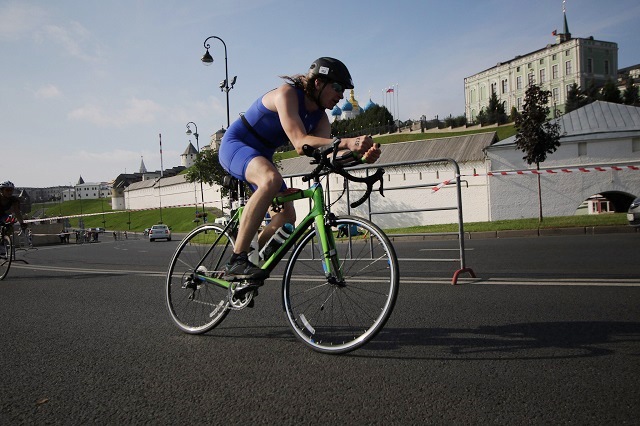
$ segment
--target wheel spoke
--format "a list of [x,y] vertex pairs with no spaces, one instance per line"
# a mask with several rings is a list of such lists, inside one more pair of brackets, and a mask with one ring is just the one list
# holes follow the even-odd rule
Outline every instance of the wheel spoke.
[[[314,233],[306,236],[295,248],[285,272],[283,294],[287,315],[297,337],[315,350],[332,353],[342,353],[358,348],[372,338],[381,329],[391,313],[396,298],[399,279],[395,253],[388,239],[381,230],[367,220],[354,217],[337,218],[335,226],[344,225],[349,229],[354,225],[368,232],[369,240],[352,240],[349,244],[342,242],[335,244],[344,280],[335,283],[324,276],[323,261],[316,248],[316,260],[312,255],[313,240],[318,238]],[[370,245],[370,238],[374,244]]]
[[182,331],[194,334],[203,333],[213,328],[223,320],[229,312],[228,289],[224,286],[205,277],[214,276],[220,265],[226,262],[232,253],[233,245],[233,238],[217,225],[203,225],[189,233],[178,247],[173,257],[167,274],[166,289],[166,297],[167,307],[173,321]]

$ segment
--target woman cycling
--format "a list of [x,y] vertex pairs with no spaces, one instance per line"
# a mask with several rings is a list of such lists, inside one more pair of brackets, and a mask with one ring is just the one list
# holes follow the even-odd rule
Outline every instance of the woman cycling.
[[[290,141],[300,155],[304,145],[319,147],[332,143],[331,128],[325,109],[332,109],[343,97],[344,90],[354,88],[349,71],[342,62],[334,58],[322,57],[312,63],[306,75],[285,76],[286,83],[257,99],[243,115],[230,126],[224,135],[219,152],[220,164],[233,176],[252,185],[254,192],[245,206],[239,227],[233,256],[225,268],[225,275],[229,278],[260,280],[268,279],[268,272],[250,262],[247,255],[251,242],[276,195],[286,189],[283,179],[273,162],[272,158],[276,148]],[[371,136],[342,139],[339,148],[349,150],[363,157],[366,162],[373,163],[379,158],[380,150],[374,146]],[[295,211],[291,202],[285,204],[279,213],[270,212],[272,219],[259,236],[259,243],[262,247],[278,228],[287,223],[295,223]]]

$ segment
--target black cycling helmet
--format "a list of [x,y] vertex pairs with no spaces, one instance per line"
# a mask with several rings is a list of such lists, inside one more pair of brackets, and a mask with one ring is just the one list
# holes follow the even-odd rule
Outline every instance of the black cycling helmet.
[[341,84],[346,89],[353,89],[354,87],[351,76],[346,66],[340,61],[334,58],[326,57],[321,57],[314,61],[310,66],[308,76],[311,77],[323,77]]
[[1,183],[0,184],[0,189],[3,189],[8,188],[13,189],[15,188],[14,184],[10,181],[5,181]]

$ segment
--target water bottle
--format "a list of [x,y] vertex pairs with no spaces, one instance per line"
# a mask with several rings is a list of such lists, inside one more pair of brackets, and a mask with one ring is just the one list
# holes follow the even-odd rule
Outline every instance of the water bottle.
[[278,229],[267,243],[260,252],[260,259],[265,260],[269,259],[273,253],[277,251],[287,238],[290,236],[294,229],[293,225],[289,223],[285,223],[282,227]]
[[249,261],[255,265],[258,265],[259,259],[259,252],[258,233],[256,233],[253,238],[250,244],[250,248],[248,253],[248,257]]

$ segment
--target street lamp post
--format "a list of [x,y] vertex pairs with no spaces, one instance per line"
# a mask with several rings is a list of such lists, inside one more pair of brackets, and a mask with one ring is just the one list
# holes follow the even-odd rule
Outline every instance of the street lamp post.
[[[188,122],[186,125],[187,130],[186,131],[187,136],[193,134],[196,140],[198,154],[200,153],[199,142],[199,136],[197,126],[194,122]],[[201,179],[200,184],[201,193],[203,222],[204,223],[206,222],[205,211],[205,205],[203,191],[203,184]],[[191,132],[190,123],[194,126],[195,132]],[[197,199],[196,201],[196,211],[197,209]]]
[[161,195],[161,178],[158,178],[155,183],[154,186],[157,184],[159,193],[158,195],[159,201],[159,207],[160,219],[158,223],[161,224],[163,224],[162,210]]
[[106,228],[106,224],[104,208],[104,198],[102,198],[100,190],[100,186],[99,188],[99,197],[101,200],[102,219],[103,228]]
[[78,189],[76,186],[75,189],[76,199],[79,199],[80,203],[79,202],[80,208],[80,212],[79,227],[84,230],[83,208],[82,203],[82,194],[80,189],[80,194],[78,194]]
[[228,129],[230,125],[229,102],[229,92],[235,84],[238,76],[234,76],[231,82],[229,82],[228,64],[227,55],[227,50],[226,43],[219,37],[215,36],[211,36],[206,38],[203,44],[206,50],[205,54],[202,56],[201,60],[205,65],[209,65],[213,63],[213,58],[209,52],[210,45],[206,42],[212,38],[218,39],[222,43],[224,47],[225,57],[225,80],[221,82],[219,86],[222,92],[226,92],[226,96],[227,128]]

